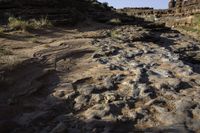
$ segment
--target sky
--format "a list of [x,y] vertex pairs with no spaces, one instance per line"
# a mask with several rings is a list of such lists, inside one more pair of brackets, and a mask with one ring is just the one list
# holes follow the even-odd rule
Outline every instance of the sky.
[[108,2],[110,6],[112,6],[116,8],[131,7],[152,7],[156,9],[164,9],[168,8],[168,0],[97,0],[100,2]]

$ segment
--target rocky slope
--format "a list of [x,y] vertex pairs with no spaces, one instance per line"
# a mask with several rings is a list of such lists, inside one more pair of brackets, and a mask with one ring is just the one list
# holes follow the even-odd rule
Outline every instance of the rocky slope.
[[[59,0],[61,1],[55,0],[31,0],[33,1],[25,0],[3,0],[1,1],[0,2],[0,15],[2,19],[1,19],[0,23],[6,23],[9,17],[12,16],[18,18],[20,18],[26,20],[35,19],[46,18],[56,25],[73,25],[84,20],[89,18],[91,19],[95,18],[100,16],[99,15],[104,16],[112,9],[106,5],[99,2],[95,0]],[[102,12],[108,12],[103,15]]]
[[4,77],[4,84],[1,84],[0,103],[0,132],[23,133],[62,133],[66,132],[73,133],[113,133],[136,132],[200,132],[200,89],[200,65],[198,64],[199,42],[180,33],[152,23],[146,23],[141,25],[129,25],[105,28],[107,27],[89,31],[82,30],[82,32],[72,31],[64,32],[66,35],[51,42],[45,42],[49,47],[34,52],[34,58],[29,60],[18,68],[11,71],[1,71],[1,77]]

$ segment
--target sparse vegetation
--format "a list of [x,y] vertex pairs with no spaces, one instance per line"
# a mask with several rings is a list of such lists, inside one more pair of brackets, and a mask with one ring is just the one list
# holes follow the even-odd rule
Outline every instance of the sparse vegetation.
[[28,22],[14,17],[9,17],[8,22],[9,29],[10,28],[16,30],[21,30],[25,31],[30,28],[31,28]]
[[118,18],[113,18],[115,19],[112,19],[107,23],[115,25],[119,25],[123,22]]
[[0,34],[4,32],[4,29],[1,25],[0,28]]
[[19,18],[11,17],[8,20],[8,25],[11,29],[18,30],[26,31],[34,29],[48,28],[52,27],[52,23],[46,18],[42,18],[39,20],[34,20],[36,19],[32,20],[26,21]]
[[6,48],[2,46],[0,46],[0,56],[7,55],[11,55],[13,53],[11,51]]
[[47,17],[43,18],[39,19],[41,20],[34,20],[36,19],[32,20],[32,22],[30,23],[34,29],[47,28],[49,28],[53,26],[51,22],[47,19]]
[[112,37],[114,39],[118,39],[119,38],[119,34],[116,30],[112,30],[110,33],[110,37]]

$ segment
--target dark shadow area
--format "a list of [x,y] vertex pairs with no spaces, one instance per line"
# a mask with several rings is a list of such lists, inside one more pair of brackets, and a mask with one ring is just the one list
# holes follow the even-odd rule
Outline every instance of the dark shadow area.
[[[137,115],[139,116],[135,119],[135,121],[128,120],[124,121],[119,121],[101,120],[101,119],[97,117],[89,120],[84,120],[76,116],[77,112],[73,110],[73,99],[67,100],[68,101],[58,99],[55,97],[49,97],[49,100],[54,102],[48,107],[50,108],[33,108],[28,112],[29,111],[20,110],[20,113],[18,113],[18,117],[15,116],[11,117],[16,119],[7,119],[4,121],[0,120],[0,129],[1,133],[26,133],[45,132],[72,133],[87,133],[85,132],[94,133],[101,133],[105,132],[110,133],[162,133],[183,133],[181,132],[194,133],[191,131],[187,130],[187,129],[184,124],[176,124],[163,127],[141,128],[142,129],[135,128],[135,124],[139,119],[145,117],[141,115]],[[20,121],[15,121],[22,113],[25,118],[24,119],[27,123],[23,125],[23,126],[18,123],[16,123]],[[26,115],[27,113],[27,117],[32,115],[31,119],[26,119]],[[8,111],[5,112],[9,113]]]
[[20,115],[28,113],[36,112],[40,110],[38,105],[39,105],[53,92],[54,88],[60,81],[59,77],[57,75],[54,70],[47,70],[48,66],[35,59],[29,59],[12,68],[12,69],[8,68],[2,69],[0,71],[1,72],[0,77],[0,132],[4,133],[8,133],[15,130],[15,128],[19,125],[16,122],[17,117],[20,117]]

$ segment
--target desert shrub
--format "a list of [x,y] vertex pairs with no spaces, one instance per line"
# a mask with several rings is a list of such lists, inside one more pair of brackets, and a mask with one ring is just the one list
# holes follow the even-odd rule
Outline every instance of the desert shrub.
[[45,17],[46,18],[42,18],[38,20],[32,19],[34,20],[28,20],[26,21],[19,18],[11,17],[9,17],[8,21],[8,25],[11,29],[18,30],[26,31],[35,29],[48,28],[52,27],[52,23]]
[[13,17],[9,17],[8,21],[8,25],[11,29],[18,30],[24,30],[24,31],[29,29],[30,28],[31,28],[28,22],[18,18]]
[[109,22],[107,23],[115,25],[119,25],[123,22],[118,18],[116,18],[109,20]]
[[33,25],[30,27],[33,27],[33,29],[38,29],[45,28],[49,28],[53,26],[51,22],[47,19],[47,17],[43,18],[42,18],[38,20],[35,20],[35,19],[30,22],[30,25]]

